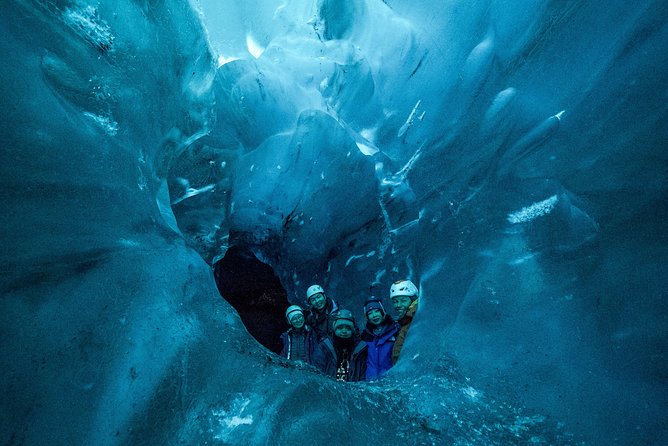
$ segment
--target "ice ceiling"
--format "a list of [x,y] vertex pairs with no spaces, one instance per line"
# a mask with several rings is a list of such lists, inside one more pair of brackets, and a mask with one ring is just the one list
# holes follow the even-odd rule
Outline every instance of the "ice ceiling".
[[[3,4],[1,93],[2,267],[0,311],[0,439],[3,444],[381,444],[666,444],[668,293],[667,107],[668,9],[663,1],[343,0],[228,1],[134,0],[11,0]],[[385,297],[391,281],[408,276],[421,286],[422,303],[400,362],[386,379],[370,384],[342,385],[276,357],[251,338],[234,309],[217,292],[211,266],[233,248],[267,263],[278,276],[291,302],[300,304],[306,287],[318,281],[343,305],[359,313],[369,294]]]

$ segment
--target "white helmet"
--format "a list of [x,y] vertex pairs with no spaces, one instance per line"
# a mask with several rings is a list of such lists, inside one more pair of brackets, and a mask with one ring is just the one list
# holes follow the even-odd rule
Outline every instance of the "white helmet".
[[418,290],[416,286],[409,280],[398,280],[391,285],[390,292],[390,298],[398,296],[407,296],[414,300],[418,297]]
[[309,301],[310,297],[311,297],[316,294],[321,293],[325,294],[324,293],[324,289],[319,285],[316,284],[309,287],[306,294],[306,300]]
[[296,313],[300,313],[303,317],[303,311],[301,307],[297,305],[292,305],[287,308],[287,309],[285,313],[286,318],[290,324],[291,317],[295,315]]

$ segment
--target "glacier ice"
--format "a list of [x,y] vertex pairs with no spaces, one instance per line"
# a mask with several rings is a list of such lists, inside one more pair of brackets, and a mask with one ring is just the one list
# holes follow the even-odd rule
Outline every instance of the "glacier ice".
[[[667,235],[666,187],[668,10],[660,1],[556,2],[353,0],[153,1],[9,0],[0,19],[4,67],[1,73],[2,269],[0,311],[0,439],[5,444],[329,444],[333,442],[407,444],[666,444]],[[421,285],[422,301],[402,358],[385,379],[366,384],[341,385],[323,377],[309,367],[284,361],[253,340],[239,313],[218,294],[212,267],[241,253],[264,263],[280,280],[290,303],[303,303],[304,289],[317,281],[361,319],[361,305],[371,293],[384,298],[393,280],[408,276]]]

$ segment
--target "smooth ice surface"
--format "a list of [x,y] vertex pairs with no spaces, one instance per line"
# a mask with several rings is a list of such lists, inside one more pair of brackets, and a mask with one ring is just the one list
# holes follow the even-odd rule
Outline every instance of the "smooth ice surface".
[[[250,0],[246,1],[12,0],[4,3],[0,24],[2,122],[0,128],[2,232],[0,323],[0,441],[4,444],[457,444],[667,444],[668,246],[668,126],[668,8],[663,1],[564,1]],[[419,311],[399,363],[383,381],[345,386],[276,357],[252,340],[234,310],[218,295],[210,266],[232,246],[251,252],[274,269],[293,303],[302,303],[306,287],[317,282],[361,319],[361,304],[371,294],[385,298],[392,281],[409,276],[423,292]]]

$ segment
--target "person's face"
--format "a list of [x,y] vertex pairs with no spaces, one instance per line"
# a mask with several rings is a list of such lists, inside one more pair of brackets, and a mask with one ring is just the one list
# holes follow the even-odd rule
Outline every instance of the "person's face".
[[326,298],[324,294],[322,293],[318,293],[310,297],[310,302],[313,308],[317,311],[321,311],[325,308],[326,304]]
[[293,327],[297,329],[301,329],[304,325],[305,324],[305,320],[303,314],[299,313],[297,313],[290,318],[290,323]]
[[383,315],[380,309],[373,309],[367,312],[367,318],[370,323],[374,325],[379,325],[383,320]]
[[392,298],[393,306],[399,318],[402,318],[405,314],[409,307],[412,302],[411,298],[407,296],[396,296]]
[[346,324],[340,324],[342,325],[338,325],[334,332],[337,337],[344,339],[348,339],[352,337],[353,331],[351,326]]

